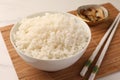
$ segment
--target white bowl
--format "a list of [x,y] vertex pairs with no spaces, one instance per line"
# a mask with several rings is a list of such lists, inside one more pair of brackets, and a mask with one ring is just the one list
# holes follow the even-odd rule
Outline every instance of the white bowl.
[[[10,40],[15,49],[20,57],[26,62],[36,68],[41,69],[39,70],[50,71],[57,71],[68,67],[75,63],[79,58],[80,60],[80,58],[86,50],[86,49],[88,46],[90,42],[91,38],[91,32],[87,24],[79,18],[71,14],[67,13],[61,13],[62,14],[72,17],[76,17],[74,18],[78,21],[76,22],[79,22],[85,27],[87,32],[89,32],[89,39],[86,46],[78,53],[77,53],[74,55],[70,57],[68,57],[64,59],[50,60],[43,60],[30,57],[23,54],[15,45],[14,41],[13,34],[15,34],[15,32],[19,29],[17,28],[21,25],[20,24],[19,22],[15,24],[12,28],[10,32]],[[27,17],[28,18],[32,18],[38,16],[43,16],[46,12],[41,12],[41,13],[34,14]],[[60,13],[61,12],[47,12],[48,13],[52,13],[52,14],[56,13]]]
[[[109,12],[104,6],[93,4],[89,4],[91,5],[85,5],[78,7],[77,12],[77,16],[81,18],[89,25],[95,25],[102,22],[106,21],[109,17]],[[79,12],[82,10],[85,10],[89,8],[93,8],[97,9],[99,8],[103,11],[104,17],[105,18],[94,22],[93,21],[89,21],[82,17],[80,16],[83,15]]]

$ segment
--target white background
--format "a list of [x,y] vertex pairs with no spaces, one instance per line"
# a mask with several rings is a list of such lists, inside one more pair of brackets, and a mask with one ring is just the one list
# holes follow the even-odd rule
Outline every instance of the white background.
[[86,4],[100,4],[110,2],[120,10],[120,0],[0,0],[0,21],[12,20],[26,16],[30,14],[35,13],[42,11],[59,11],[66,12],[68,11],[77,9],[80,6]]
[[[31,14],[43,11],[60,11],[65,12],[77,9],[79,6],[89,4],[100,4],[109,2],[113,4],[119,11],[120,9],[120,0],[0,0],[0,26],[2,27],[4,25],[16,22],[19,19]],[[98,80],[120,80],[120,72],[116,72],[118,73],[115,73],[100,79]],[[0,79],[2,80],[2,77],[7,77],[6,75],[7,73],[3,76],[0,76]],[[11,76],[7,76],[9,77]]]

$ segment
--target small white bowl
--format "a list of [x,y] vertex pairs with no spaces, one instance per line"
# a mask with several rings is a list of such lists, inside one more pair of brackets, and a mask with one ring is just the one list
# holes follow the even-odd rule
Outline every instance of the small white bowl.
[[[95,25],[102,22],[106,21],[109,17],[109,12],[104,6],[93,4],[89,4],[91,5],[85,5],[78,7],[77,12],[77,16],[83,19],[83,21],[84,21],[89,25]],[[93,22],[94,21],[90,21],[82,17],[81,10],[85,10],[89,9],[90,8],[98,9],[98,8],[102,10],[104,15],[104,18],[100,20]],[[85,17],[85,16],[84,15],[84,17]],[[96,15],[96,17],[97,17],[97,16]]]
[[15,34],[15,32],[19,29],[17,28],[21,25],[20,24],[19,22],[15,24],[12,28],[10,32],[10,40],[15,49],[20,57],[26,62],[36,68],[41,70],[48,71],[57,71],[68,67],[75,63],[83,54],[86,50],[86,49],[88,46],[90,42],[91,38],[91,32],[87,24],[83,21],[77,17],[73,15],[68,13],[54,12],[39,12],[41,13],[34,14],[27,17],[28,18],[32,18],[38,16],[42,16],[46,14],[44,13],[53,13],[51,14],[59,13],[63,14],[67,16],[73,17],[77,20],[76,21],[81,23],[86,29],[87,32],[88,30],[89,34],[89,39],[86,46],[83,48],[85,49],[83,49],[78,53],[77,53],[74,55],[70,57],[68,57],[64,59],[50,60],[44,60],[33,58],[25,55],[21,52],[22,51],[18,49],[15,45],[14,41],[13,34]]

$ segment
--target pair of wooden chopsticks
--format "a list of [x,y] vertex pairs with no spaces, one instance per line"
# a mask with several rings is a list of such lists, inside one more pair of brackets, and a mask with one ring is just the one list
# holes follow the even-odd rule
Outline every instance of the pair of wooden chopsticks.
[[[105,41],[106,41],[105,46],[104,44],[103,50],[102,50],[100,55],[94,67],[93,68],[93,69],[89,78],[87,79],[90,80],[94,80],[95,77],[97,72],[98,72],[98,70],[101,64],[107,50],[111,41],[114,34],[118,26],[120,19],[120,13],[119,13],[112,24],[103,37],[94,51],[90,57],[87,61],[85,65],[80,73],[81,76],[84,77],[90,66],[94,60],[98,53]],[[107,42],[106,40],[107,38]]]

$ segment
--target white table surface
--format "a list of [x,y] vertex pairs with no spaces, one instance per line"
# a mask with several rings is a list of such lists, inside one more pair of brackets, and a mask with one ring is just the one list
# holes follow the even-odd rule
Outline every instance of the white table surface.
[[[59,11],[66,12],[68,11],[77,9],[79,6],[89,4],[100,4],[109,2],[113,4],[119,11],[120,9],[120,0],[0,0],[0,27],[13,23],[14,23],[19,20],[19,19],[31,14],[36,13],[42,11]],[[4,44],[4,40],[3,42],[2,38],[0,34],[0,53],[3,51],[5,54],[6,52],[6,57],[4,54],[0,54],[0,61],[1,61],[0,64],[0,74],[3,74],[1,75],[0,76],[0,80],[17,80],[17,78],[16,73],[12,64],[8,56],[8,51],[5,50],[7,50],[5,45]],[[120,80],[120,71],[117,72],[112,74],[99,79],[97,80]],[[7,65],[10,65],[8,66],[7,67],[10,67],[10,69],[8,68],[8,72],[2,71],[6,69],[6,66]],[[1,63],[5,61],[6,61],[6,63],[5,65]],[[9,60],[7,61],[5,60]],[[3,56],[5,57],[2,57]],[[12,68],[14,69],[11,69]]]

